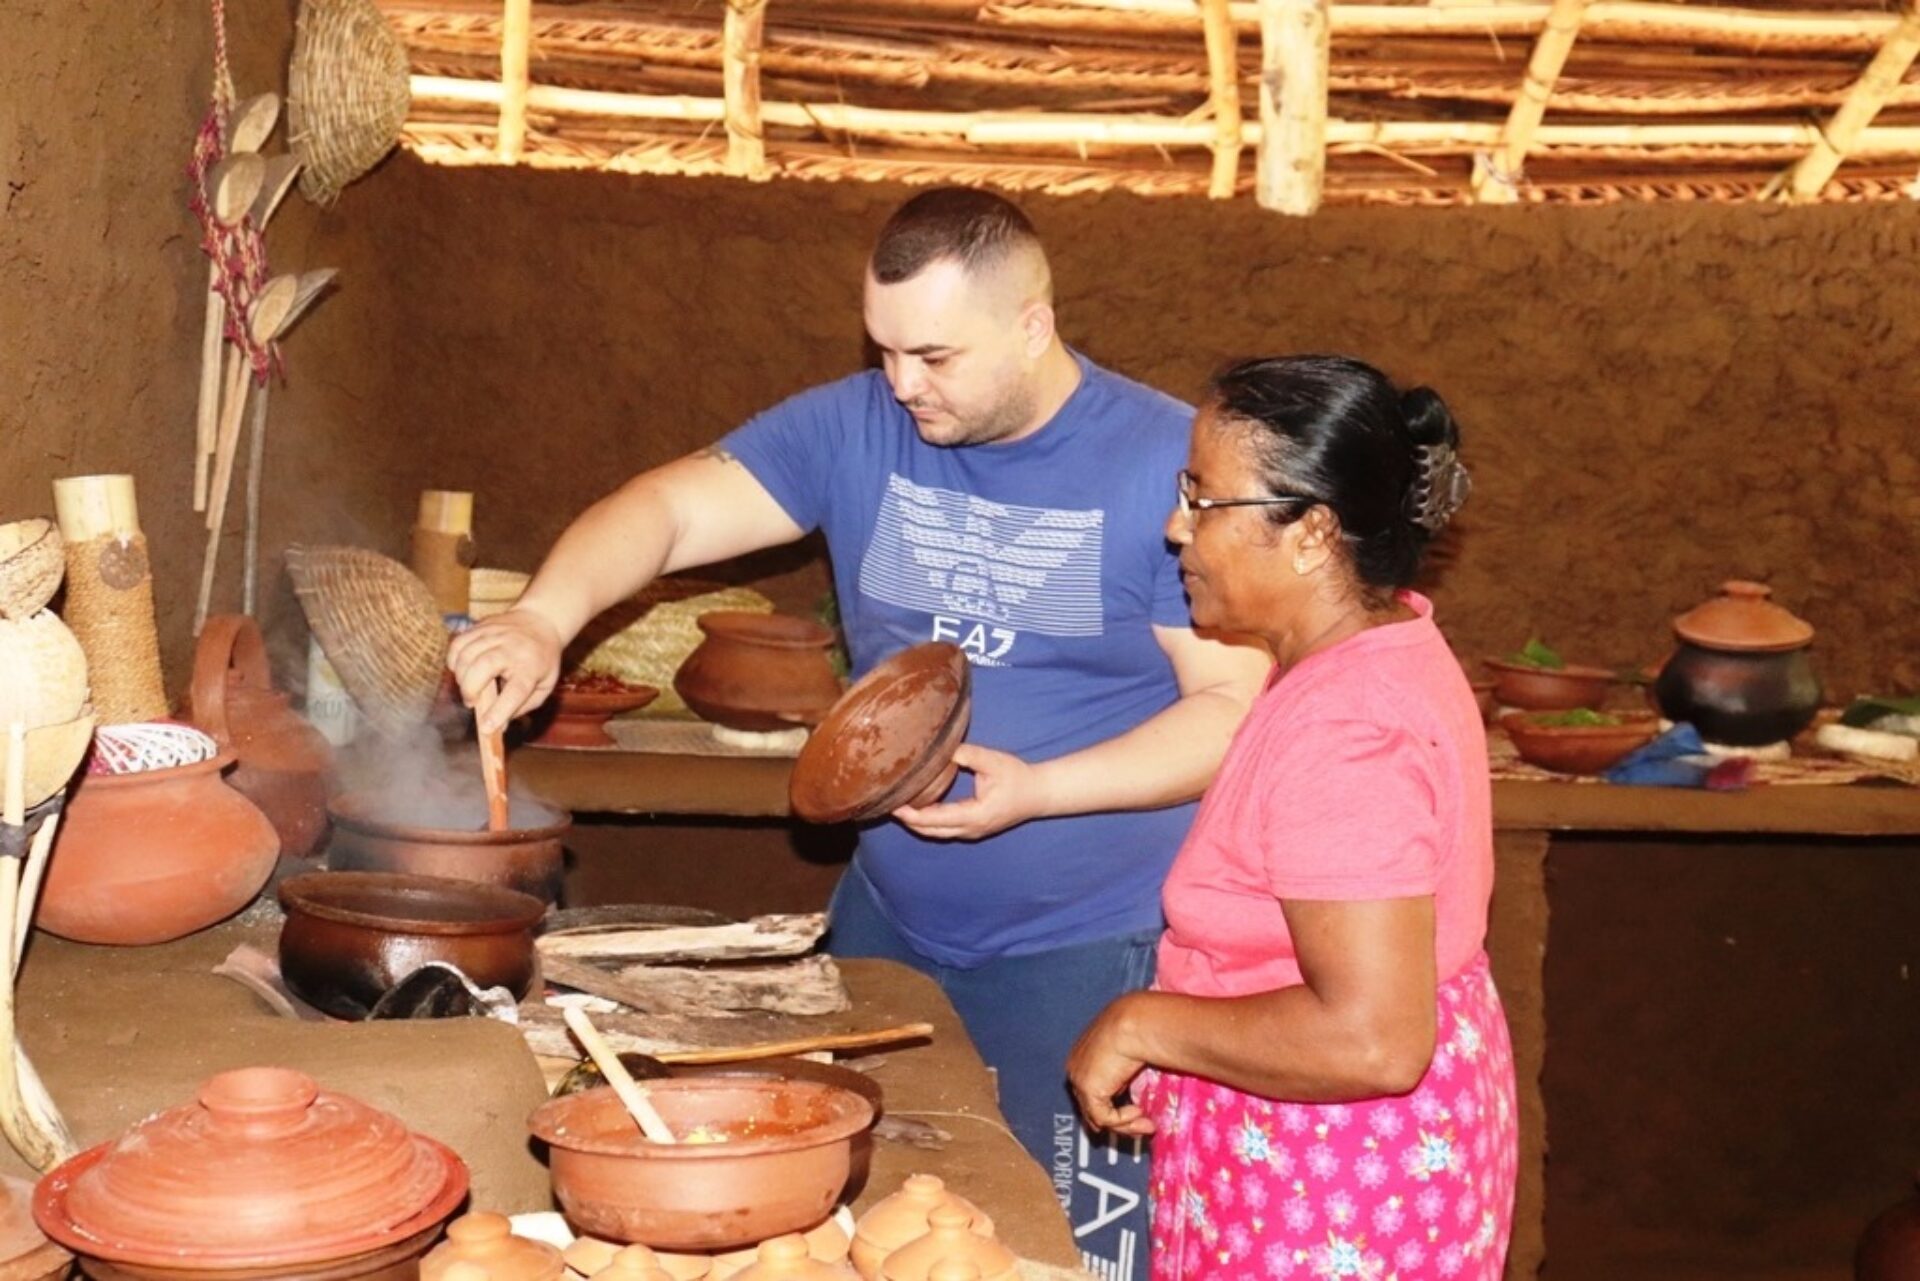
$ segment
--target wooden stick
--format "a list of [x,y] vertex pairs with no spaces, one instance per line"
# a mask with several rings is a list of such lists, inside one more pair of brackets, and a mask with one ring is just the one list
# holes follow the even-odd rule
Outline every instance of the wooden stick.
[[721,1063],[790,1056],[821,1051],[863,1049],[910,1040],[930,1039],[935,1031],[931,1023],[917,1022],[892,1027],[858,1032],[829,1034],[742,1046],[661,1051],[653,1056],[667,1063]]
[[49,813],[34,836],[22,874],[16,914],[13,960],[16,970],[21,963],[30,934],[32,918],[61,817],[60,811],[56,810]]
[[1257,157],[1256,198],[1263,207],[1298,216],[1311,215],[1319,206],[1324,185],[1328,118],[1327,92],[1330,51],[1328,0],[1260,0],[1262,53],[1261,120],[1264,130]]
[[1218,200],[1231,199],[1237,187],[1242,139],[1242,111],[1240,98],[1237,38],[1229,8],[1229,0],[1202,0],[1201,7],[1208,58],[1210,91],[1209,104],[1217,128],[1208,196]]
[[242,612],[249,616],[255,615],[258,560],[259,528],[261,515],[262,477],[269,396],[271,385],[270,380],[259,389],[254,402],[250,429],[243,552]]
[[[221,359],[226,317],[225,297],[216,288],[222,275],[219,262],[209,261],[208,300],[203,336],[201,374],[196,419],[196,443],[194,485],[194,511],[206,510],[210,460],[215,449],[221,401]],[[252,151],[242,151],[216,164],[208,173],[206,185],[214,223],[223,230],[236,225],[260,196],[268,164]]]
[[563,1013],[565,1021],[635,1121],[642,1133],[653,1143],[676,1144],[679,1140],[654,1108],[646,1094],[631,1077],[617,1055],[603,1040],[584,1011],[576,1007],[567,1007]]
[[727,169],[735,175],[759,179],[767,178],[761,107],[760,64],[767,0],[727,0],[723,28],[723,99],[725,103],[725,126],[728,138]]
[[519,159],[524,149],[527,124],[527,102],[530,83],[530,62],[532,19],[532,0],[505,0],[500,50],[500,76],[502,88],[499,117],[498,149],[502,160],[512,164]]
[[493,831],[505,831],[510,829],[510,800],[508,792],[503,730],[480,730],[477,735],[483,780],[486,791],[488,807],[488,830]]
[[[14,1002],[16,963],[20,948],[18,897],[22,869],[20,860],[0,857],[0,1130],[21,1157],[38,1170],[48,1170],[72,1151],[72,1142],[18,1044]],[[0,818],[13,827],[25,825],[25,723],[16,720],[8,726],[9,749],[4,784],[0,788]],[[23,1078],[32,1082],[32,1089],[23,1089]]]
[[1920,0],[1905,0],[1898,26],[1887,38],[1807,155],[1794,165],[1786,178],[1788,199],[1804,204],[1817,198],[1920,55]]
[[1476,165],[1471,184],[1476,199],[1483,203],[1513,203],[1517,198],[1516,188],[1531,141],[1544,116],[1546,107],[1579,31],[1589,0],[1553,0],[1552,10],[1532,52],[1520,88],[1504,125],[1501,146],[1492,157]]

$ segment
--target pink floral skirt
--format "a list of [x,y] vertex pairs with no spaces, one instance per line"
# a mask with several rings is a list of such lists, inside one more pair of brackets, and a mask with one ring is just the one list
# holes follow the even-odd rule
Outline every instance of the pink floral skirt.
[[1517,1112],[1514,1068],[1506,1020],[1484,954],[1438,989],[1437,1048],[1426,1076],[1411,1094],[1333,1106],[1292,1104],[1254,1096],[1199,1078],[1148,1069],[1132,1090],[1158,1127],[1152,1142],[1152,1281],[1197,1281],[1228,1278],[1499,1281],[1510,1235],[1517,1164]]

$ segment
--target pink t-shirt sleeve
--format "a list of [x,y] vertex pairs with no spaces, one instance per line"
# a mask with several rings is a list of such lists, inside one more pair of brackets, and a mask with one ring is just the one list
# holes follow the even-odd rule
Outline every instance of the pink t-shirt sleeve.
[[1373,722],[1353,720],[1315,720],[1293,730],[1270,777],[1280,781],[1264,808],[1260,842],[1272,893],[1283,899],[1359,901],[1432,895],[1438,884],[1441,845],[1435,787],[1426,753],[1409,733]]

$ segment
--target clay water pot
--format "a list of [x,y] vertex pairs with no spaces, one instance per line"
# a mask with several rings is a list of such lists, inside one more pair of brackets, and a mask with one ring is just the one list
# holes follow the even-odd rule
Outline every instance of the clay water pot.
[[420,1281],[445,1281],[452,1266],[459,1263],[476,1265],[490,1281],[561,1281],[566,1265],[561,1251],[552,1245],[513,1235],[511,1222],[505,1215],[489,1212],[473,1212],[455,1220],[447,1227],[446,1241],[429,1252],[420,1264]]
[[457,968],[479,987],[507,987],[517,999],[527,997],[538,974],[532,930],[546,912],[543,900],[502,887],[448,879],[384,873],[318,872],[292,877],[279,886],[279,899],[287,914],[278,945],[282,977],[299,997],[330,1015],[356,1020],[365,1018],[379,998],[419,967],[436,961]]
[[257,623],[242,614],[209,617],[197,643],[189,706],[189,718],[238,760],[227,782],[258,805],[280,835],[282,860],[298,863],[318,851],[327,829],[328,776],[333,766],[333,748],[321,732],[290,709],[288,696],[274,689],[265,646]]
[[1821,689],[1808,653],[1814,634],[1811,626],[1769,600],[1771,590],[1763,584],[1737,580],[1724,583],[1719,596],[1674,619],[1673,627],[1680,644],[1661,669],[1653,690],[1661,711],[1672,721],[1692,723],[1707,742],[1736,746],[1756,746],[1787,740],[1810,724],[1820,705]]
[[472,881],[530,894],[550,903],[558,901],[564,880],[564,837],[572,823],[566,812],[522,799],[513,799],[507,830],[488,831],[484,798],[430,805],[399,791],[342,793],[330,800],[329,811],[334,830],[328,853],[328,864],[336,870],[398,873]]
[[183,766],[123,774],[82,774],[74,782],[33,923],[52,933],[78,942],[125,945],[153,944],[180,938],[220,921],[246,905],[265,884],[274,867],[280,840],[260,808],[224,782],[222,774],[234,759],[225,753],[213,759]]
[[877,1203],[859,1220],[851,1248],[851,1262],[864,1281],[876,1281],[886,1258],[896,1250],[928,1233],[930,1213],[944,1205],[954,1205],[967,1215],[970,1231],[990,1238],[994,1233],[993,1221],[970,1202],[948,1190],[940,1177],[928,1174],[909,1175],[898,1191]]
[[1855,1281],[1920,1281],[1920,1188],[1885,1210],[1872,1220],[1858,1242],[1854,1258],[1853,1272]]
[[719,1142],[656,1144],[645,1139],[612,1089],[604,1087],[549,1100],[528,1119],[532,1134],[548,1145],[554,1193],[569,1220],[594,1236],[678,1251],[731,1249],[814,1227],[829,1214],[849,1178],[851,1139],[872,1123],[873,1109],[860,1095],[828,1085],[790,1080],[681,1078],[648,1082],[649,1099],[677,1135],[702,1126],[726,1136]]
[[688,707],[705,720],[734,729],[756,732],[775,732],[818,723],[840,697],[842,687],[828,657],[835,641],[833,631],[818,622],[789,616],[730,611],[703,613],[696,622],[705,638],[675,673],[673,687]]
[[960,648],[942,641],[913,646],[882,661],[853,685],[815,729],[796,759],[790,783],[790,803],[797,816],[814,823],[860,822],[881,817],[902,806],[933,803],[949,789],[957,771],[952,759],[969,726],[971,705],[970,666]]
[[929,1281],[941,1269],[969,1266],[977,1270],[980,1281],[1011,1281],[1017,1274],[1018,1257],[998,1241],[972,1231],[967,1210],[951,1200],[929,1211],[927,1232],[887,1255],[880,1268],[883,1281]]
[[319,1087],[311,1078],[287,1068],[257,1067],[222,1073],[205,1083],[194,1102],[149,1117],[115,1141],[89,1149],[55,1168],[36,1187],[32,1210],[43,1232],[81,1256],[83,1268],[98,1278],[138,1277],[169,1281],[249,1281],[259,1278],[401,1277],[415,1273],[418,1257],[468,1191],[467,1168],[448,1147],[408,1131],[395,1117]]

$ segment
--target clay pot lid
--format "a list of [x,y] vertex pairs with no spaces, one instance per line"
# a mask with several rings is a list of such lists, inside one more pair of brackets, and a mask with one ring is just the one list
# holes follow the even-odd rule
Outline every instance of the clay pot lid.
[[754,1262],[734,1274],[735,1281],[843,1281],[845,1274],[840,1267],[813,1258],[808,1242],[803,1235],[796,1233],[776,1237],[759,1244]]
[[146,1266],[217,1269],[263,1268],[333,1260],[380,1249],[426,1230],[445,1218],[466,1195],[469,1174],[458,1156],[441,1144],[410,1132],[394,1117],[341,1094],[321,1090],[310,1077],[288,1068],[256,1067],[218,1074],[203,1085],[195,1102],[154,1115],[115,1141],[85,1151],[53,1170],[34,1191],[34,1217],[49,1237],[85,1256]]
[[977,1270],[979,1277],[992,1281],[1016,1275],[1017,1259],[1013,1252],[996,1240],[971,1231],[971,1215],[960,1205],[950,1200],[929,1211],[927,1232],[887,1255],[880,1272],[885,1281],[930,1281],[934,1267],[944,1264],[966,1264]]
[[1674,619],[1673,629],[1685,641],[1709,649],[1738,652],[1784,652],[1806,647],[1815,635],[1812,626],[1770,600],[1771,588],[1758,582],[1734,580],[1723,583],[1720,594]]
[[911,647],[882,661],[851,687],[815,729],[796,759],[790,782],[790,802],[797,815],[816,824],[877,818],[911,801],[940,777],[965,733],[970,713],[970,668],[961,649],[947,642],[932,642]]
[[474,1212],[453,1221],[447,1228],[446,1240],[426,1255],[420,1264],[420,1281],[457,1281],[455,1273],[467,1266],[477,1266],[490,1281],[558,1281],[566,1267],[561,1251],[551,1245],[514,1235],[509,1218],[494,1212]]

